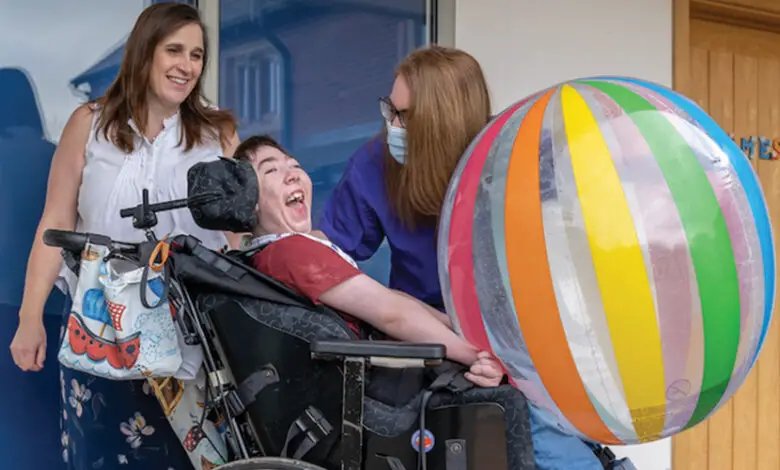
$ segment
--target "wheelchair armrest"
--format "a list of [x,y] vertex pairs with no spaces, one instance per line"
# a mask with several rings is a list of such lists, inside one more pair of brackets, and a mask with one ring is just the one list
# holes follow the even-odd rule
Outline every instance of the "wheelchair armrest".
[[438,344],[415,344],[390,341],[346,340],[318,340],[311,343],[310,348],[313,357],[324,359],[368,358],[371,364],[382,367],[404,368],[433,366],[440,364],[446,356],[446,349],[444,345]]

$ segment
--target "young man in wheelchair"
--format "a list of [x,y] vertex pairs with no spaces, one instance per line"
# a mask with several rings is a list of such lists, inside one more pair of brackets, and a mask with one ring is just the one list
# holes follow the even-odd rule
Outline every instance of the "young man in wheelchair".
[[258,175],[259,199],[254,245],[267,245],[252,258],[253,267],[294,289],[317,304],[324,304],[343,314],[352,329],[361,337],[367,337],[371,328],[393,339],[410,342],[433,342],[445,345],[449,359],[470,367],[465,377],[477,385],[486,387],[499,385],[503,375],[501,368],[489,353],[479,351],[454,333],[448,316],[405,294],[387,288],[360,271],[355,262],[316,231],[313,236],[310,211],[312,196],[312,181],[294,158],[286,154],[276,142],[269,138],[259,136],[246,139],[237,150],[236,158],[249,160]]
[[[339,312],[359,338],[375,338],[384,336],[397,340],[418,343],[434,342],[445,345],[448,359],[465,366],[464,378],[480,387],[497,387],[503,380],[502,368],[489,353],[478,350],[453,332],[448,316],[405,294],[387,288],[361,272],[354,261],[317,231],[312,231],[311,213],[312,185],[310,178],[294,158],[272,139],[266,136],[254,136],[244,141],[235,152],[235,159],[248,161],[257,173],[259,194],[257,210],[258,224],[249,247],[261,249],[250,260],[254,268],[297,291],[315,303],[323,304]],[[559,446],[552,441],[548,447],[554,455],[536,456],[538,468],[594,469],[621,468],[619,462],[609,463],[589,451],[587,443],[581,442],[577,452],[572,452],[570,436],[565,436],[554,429],[544,429],[545,440],[560,441]],[[421,388],[418,381],[410,386],[411,390],[403,390],[403,372],[380,370],[372,378],[365,393],[391,405],[401,405]]]

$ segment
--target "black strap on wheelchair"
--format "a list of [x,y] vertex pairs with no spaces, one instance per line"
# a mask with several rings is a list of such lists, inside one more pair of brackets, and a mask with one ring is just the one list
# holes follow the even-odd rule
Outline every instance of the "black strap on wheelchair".
[[616,463],[616,455],[608,447],[590,443],[586,443],[591,449],[598,459],[605,470],[611,470],[614,466],[615,461]]
[[446,390],[452,393],[462,393],[474,387],[474,384],[466,379],[464,374],[466,370],[462,365],[446,362],[438,367],[444,369],[441,373],[427,389],[434,391]]
[[190,248],[193,255],[200,259],[208,265],[218,270],[231,279],[236,280],[240,279],[245,272],[242,268],[232,263],[225,258],[199,244]]
[[70,251],[62,249],[61,251],[61,255],[64,260],[66,267],[78,277],[80,273],[80,256]]
[[247,407],[254,403],[258,394],[267,386],[279,382],[279,375],[273,365],[268,364],[250,375],[238,385],[237,393],[244,407]]
[[[281,452],[281,457],[291,458],[297,460],[302,459],[308,452],[333,431],[333,428],[319,410],[310,405],[292,424],[289,428],[284,447]],[[287,455],[291,452],[290,445],[299,435],[304,435],[303,439],[297,446],[292,456]]]
[[391,456],[377,456],[384,459],[387,463],[390,470],[407,470],[401,461],[397,457]]

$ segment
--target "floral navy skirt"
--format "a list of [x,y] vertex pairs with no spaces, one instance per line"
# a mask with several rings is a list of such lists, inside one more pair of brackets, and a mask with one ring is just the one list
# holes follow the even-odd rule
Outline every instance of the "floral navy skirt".
[[[193,468],[183,447],[173,430],[148,382],[144,381],[111,381],[60,366],[61,404],[62,456],[68,470],[131,469],[156,470],[189,470]],[[71,302],[66,302],[63,318],[67,321]]]

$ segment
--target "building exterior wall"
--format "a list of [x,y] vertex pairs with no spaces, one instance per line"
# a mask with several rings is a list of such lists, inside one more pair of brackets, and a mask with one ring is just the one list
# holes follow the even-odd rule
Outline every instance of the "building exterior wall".
[[560,81],[584,76],[613,74],[633,76],[672,86],[672,0],[590,0],[586,2],[566,0],[493,0],[481,2],[470,0],[455,0],[455,45],[475,55],[485,70],[493,98],[493,106],[496,111],[531,93]]
[[[595,0],[583,1],[561,0],[491,0],[487,1],[456,0],[452,2],[440,1],[443,6],[455,10],[439,12],[441,38],[474,55],[484,68],[492,96],[494,113],[534,92],[564,80],[585,76],[613,74],[647,79],[667,86],[672,86],[672,0]],[[640,470],[666,470],[671,468],[671,439],[625,449],[614,448],[617,454],[630,456]]]

